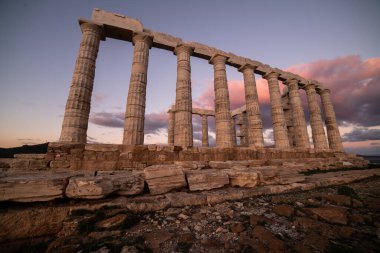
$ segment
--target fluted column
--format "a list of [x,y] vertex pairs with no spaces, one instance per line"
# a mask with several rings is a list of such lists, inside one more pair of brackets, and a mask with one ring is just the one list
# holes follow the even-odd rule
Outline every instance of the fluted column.
[[293,115],[290,103],[289,96],[288,88],[286,86],[281,98],[282,102],[283,109],[286,122],[288,138],[290,146],[290,147],[294,147],[295,146],[294,139],[293,117]]
[[67,100],[60,138],[60,142],[86,143],[87,139],[87,134],[88,122],[91,104],[91,99],[95,74],[96,60],[99,48],[100,40],[105,38],[104,37],[102,28],[94,24],[88,23],[81,23],[82,37],[73,75],[69,95]]
[[235,117],[231,117],[231,133],[233,146],[236,146],[237,144],[237,138],[236,125],[236,121]]
[[270,72],[262,77],[268,81],[270,97],[271,105],[271,113],[273,128],[273,133],[275,145],[276,148],[286,149],[290,147],[288,138],[287,134],[287,130],[286,123],[282,106],[281,101],[281,94],[279,88],[278,77],[278,73]]
[[191,74],[190,57],[193,51],[193,48],[185,45],[180,45],[175,48],[174,52],[177,56],[177,71],[176,94],[176,102],[175,106],[176,110],[175,118],[174,145],[178,146],[182,146],[189,147],[193,146],[193,137],[192,114],[192,102],[191,79]]
[[248,124],[248,146],[258,148],[264,147],[263,130],[263,126],[259,106],[257,89],[255,80],[254,71],[257,67],[249,65],[245,65],[238,69],[240,70],[238,71],[243,72],[244,80],[245,94],[246,108]]
[[285,82],[289,89],[289,97],[293,115],[292,119],[294,130],[294,138],[296,147],[305,148],[310,148],[309,137],[308,138],[307,127],[304,112],[302,105],[300,96],[299,91],[298,80],[294,79],[290,79]]
[[144,124],[145,116],[146,96],[147,74],[149,53],[152,43],[152,37],[142,33],[137,33],[133,35],[132,42],[134,46],[134,53],[129,88],[125,116],[124,134],[123,139],[123,144],[128,145],[140,145],[144,143]]
[[312,136],[315,150],[320,150],[327,149],[328,147],[326,139],[326,137],[323,125],[321,111],[320,107],[317,101],[317,96],[316,92],[315,85],[311,83],[310,83],[304,87],[306,92],[309,110],[310,118],[310,123],[312,132]]
[[174,145],[174,138],[175,120],[175,111],[174,113],[173,109],[169,109],[168,112],[168,144],[170,145]]
[[216,147],[233,147],[231,127],[231,120],[229,94],[226,73],[225,63],[228,58],[225,56],[217,54],[210,59],[210,63],[214,65],[214,81],[215,103],[215,115],[216,137]]
[[343,147],[340,134],[338,125],[336,119],[334,110],[332,102],[331,103],[330,90],[328,89],[321,89],[320,92],[322,104],[324,111],[325,117],[325,121],[330,149],[338,151],[344,151]]
[[208,129],[208,121],[206,113],[201,115],[202,119],[202,147],[209,147]]

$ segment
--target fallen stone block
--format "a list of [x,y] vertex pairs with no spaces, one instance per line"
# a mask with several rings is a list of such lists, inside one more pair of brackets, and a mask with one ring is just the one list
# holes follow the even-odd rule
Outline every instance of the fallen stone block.
[[96,176],[102,176],[107,178],[112,181],[113,184],[115,189],[116,194],[124,196],[134,195],[142,193],[144,189],[144,174],[143,172],[135,171],[98,171]]
[[66,196],[70,198],[93,199],[97,199],[104,198],[110,194],[115,193],[121,195],[133,195],[142,193],[144,188],[144,180],[143,175],[138,173],[134,173],[130,171],[101,171],[103,172],[98,172],[96,176],[78,177],[71,178],[68,185],[66,189]]
[[27,173],[20,175],[14,175],[7,177],[0,178],[0,201],[32,202],[43,201],[47,201],[59,198],[63,198],[65,189],[70,177],[80,175],[80,173],[62,172],[39,172],[37,173]]
[[173,207],[193,206],[198,205],[203,205],[207,204],[206,197],[206,196],[202,194],[198,194],[182,192],[179,192],[175,193],[170,193],[166,194],[167,199],[170,201],[170,205]]
[[330,223],[337,224],[346,225],[348,221],[347,216],[347,211],[345,208],[337,207],[332,207],[327,207],[309,208],[305,208],[304,211],[309,214],[317,217],[321,219]]
[[66,196],[70,198],[91,199],[99,199],[104,198],[108,195],[112,193],[116,190],[112,182],[109,178],[100,176],[99,177],[89,176],[87,177],[76,177],[70,178],[69,183],[66,189]]
[[228,176],[229,177],[229,181],[231,186],[245,187],[249,188],[250,187],[255,187],[259,182],[259,173],[255,171],[248,169],[242,168],[239,168],[235,169],[231,169],[223,170]]
[[144,171],[145,179],[148,185],[151,194],[155,195],[169,192],[169,191],[182,188],[187,186],[184,172],[180,166],[172,165],[155,165],[145,168]]
[[211,169],[210,170],[192,171],[187,171],[186,174],[187,179],[189,186],[190,191],[207,190],[218,188],[220,188],[228,184],[229,184],[229,179],[228,174],[224,172],[219,170]]

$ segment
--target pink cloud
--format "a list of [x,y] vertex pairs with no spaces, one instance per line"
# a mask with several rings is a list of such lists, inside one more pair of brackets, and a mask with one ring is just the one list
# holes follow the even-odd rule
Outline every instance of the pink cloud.
[[372,58],[363,61],[359,56],[354,55],[328,60],[321,60],[309,63],[296,65],[288,68],[287,71],[296,73],[306,78],[318,80],[327,88],[331,89],[331,94],[337,117],[339,121],[364,126],[373,126],[380,125],[380,98],[380,58]]

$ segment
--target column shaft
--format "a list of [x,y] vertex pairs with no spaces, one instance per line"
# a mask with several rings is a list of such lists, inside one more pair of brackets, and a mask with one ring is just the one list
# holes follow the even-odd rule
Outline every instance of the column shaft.
[[226,73],[225,65],[227,57],[220,55],[214,55],[210,61],[210,62],[214,67],[214,81],[215,103],[215,114],[216,136],[216,147],[233,147],[232,135],[231,126],[231,120],[229,94]]
[[288,138],[290,146],[290,147],[294,147],[295,145],[294,140],[294,136],[293,117],[292,109],[291,107],[289,97],[289,93],[288,91],[284,93],[281,98],[282,102],[283,109],[286,122]]
[[101,28],[95,24],[83,23],[81,27],[83,33],[72,79],[69,95],[67,100],[60,138],[60,142],[65,142],[86,143],[87,139],[87,134],[88,122],[91,104],[91,99],[95,74],[96,60],[99,48],[100,41],[103,36],[103,32]]
[[327,149],[328,147],[326,139],[326,137],[323,125],[321,112],[320,107],[317,101],[317,93],[316,95],[315,85],[310,83],[311,84],[306,85],[305,90],[306,91],[309,110],[310,118],[310,123],[312,132],[312,136],[315,150],[320,150]]
[[254,71],[255,67],[248,65],[246,65],[239,69],[239,71],[243,72],[244,80],[245,94],[246,106],[248,125],[248,146],[258,148],[264,147],[263,131],[263,127],[259,105],[257,89],[255,80]]
[[202,147],[209,147],[208,128],[208,121],[207,116],[208,115],[204,114],[202,116]]
[[330,95],[330,90],[326,89],[324,89],[320,91],[320,92],[323,109],[324,109],[325,119],[326,126],[330,149],[338,151],[344,151],[343,147],[340,134],[338,125],[336,119],[334,110]]
[[271,113],[273,128],[273,133],[275,145],[276,148],[285,149],[290,147],[288,138],[287,133],[286,123],[282,106],[281,101],[281,94],[279,89],[278,78],[278,74],[274,72],[270,72],[263,77],[268,81],[270,95],[271,107]]
[[132,41],[134,46],[134,53],[128,95],[126,107],[123,144],[128,145],[142,145],[144,142],[144,123],[145,117],[146,95],[147,75],[149,52],[152,43],[152,39],[150,36],[142,34],[134,34]]
[[168,144],[170,145],[174,145],[174,138],[175,120],[175,112],[171,109],[169,109],[168,114]]
[[179,146],[184,146],[189,147],[193,146],[193,137],[192,114],[192,103],[191,80],[191,74],[190,57],[193,51],[193,48],[184,45],[180,45],[173,51],[177,56],[177,71],[176,94],[176,102],[175,106],[176,110],[175,118],[174,141],[174,145]]
[[236,121],[234,117],[231,117],[231,133],[233,146],[236,146],[237,144],[237,138],[236,125]]
[[309,137],[308,137],[306,121],[305,120],[304,110],[303,110],[300,96],[299,91],[298,80],[292,79],[286,82],[289,89],[289,97],[293,115],[292,120],[293,121],[294,133],[295,146],[302,148],[310,148]]

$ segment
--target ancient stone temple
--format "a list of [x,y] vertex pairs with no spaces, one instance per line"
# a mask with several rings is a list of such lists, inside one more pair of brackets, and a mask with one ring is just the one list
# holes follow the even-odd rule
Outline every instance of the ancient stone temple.
[[[19,154],[11,158],[0,158],[0,201],[3,207],[0,211],[0,248],[19,246],[12,252],[22,252],[35,239],[49,237],[57,238],[49,246],[49,252],[57,252],[69,242],[74,242],[73,249],[63,252],[80,252],[80,245],[71,237],[80,233],[79,238],[88,238],[80,231],[82,227],[100,226],[107,238],[118,238],[111,223],[116,223],[123,227],[129,215],[124,212],[147,213],[191,206],[212,206],[225,201],[242,201],[249,198],[250,202],[259,196],[301,191],[347,183],[380,175],[380,169],[368,169],[368,162],[361,157],[344,152],[330,93],[322,84],[259,62],[198,43],[184,41],[179,38],[145,28],[138,20],[125,16],[95,9],[91,20],[79,19],[82,35],[64,115],[61,134],[59,142],[50,143],[46,154]],[[88,124],[99,44],[107,38],[119,39],[133,44],[134,48],[129,87],[126,101],[124,131],[122,144],[86,144]],[[177,60],[176,94],[172,107],[168,108],[168,145],[144,145],[144,129],[146,94],[149,84],[148,78],[149,52],[152,47],[172,51]],[[191,62],[194,56],[208,61],[214,73],[215,110],[192,108]],[[274,145],[268,148],[264,146],[263,126],[255,78],[255,73],[267,80],[270,96]],[[246,104],[234,110],[230,109],[228,82],[226,71],[227,64],[243,74]],[[202,127],[201,146],[194,146],[192,116],[201,117]],[[212,116],[216,124],[216,147],[210,147],[208,120]],[[87,217],[88,211],[94,212],[100,209],[105,214],[114,216],[97,222]],[[300,95],[305,91],[310,119],[306,118]],[[329,209],[323,208],[332,221],[340,217],[346,219],[345,206],[343,216],[333,216]],[[86,230],[93,240],[103,241],[104,237]],[[185,220],[192,221],[193,216],[180,213],[182,226]],[[306,127],[308,122],[311,127],[312,143]],[[285,85],[284,92],[280,92],[279,81]],[[348,206],[354,206],[358,203],[348,199]],[[311,217],[324,218],[318,213],[311,213]],[[116,213],[108,208],[120,210],[124,213]],[[302,209],[299,213],[305,215],[309,213]],[[123,239],[128,232],[123,228]],[[83,220],[77,220],[81,212]]]
[[[193,148],[193,135],[192,114],[199,114],[202,118],[202,147],[209,147],[208,136],[207,116],[215,117],[216,148],[248,147],[257,151],[264,150],[263,129],[255,78],[256,73],[268,81],[270,96],[274,143],[276,151],[290,152],[295,150],[309,153],[317,151],[343,152],[343,147],[330,95],[330,91],[317,81],[309,80],[295,74],[284,71],[259,62],[198,43],[184,41],[179,38],[144,28],[140,21],[129,17],[94,9],[91,20],[80,19],[79,23],[82,31],[82,37],[66,106],[60,139],[54,146],[70,144],[86,144],[88,122],[91,105],[91,98],[95,74],[96,60],[100,42],[108,37],[133,43],[134,49],[129,89],[126,102],[124,132],[122,149],[144,144],[144,127],[146,91],[149,87],[147,73],[149,62],[149,50],[153,47],[172,51],[177,58],[177,78],[175,104],[169,111],[168,145],[184,148]],[[192,107],[191,72],[191,57],[204,58],[214,67],[215,112]],[[234,67],[243,74],[246,104],[240,112],[231,112],[227,82],[226,65]],[[311,146],[306,126],[307,122],[300,98],[300,92],[306,92],[310,116],[310,122],[313,142]],[[279,86],[280,81],[287,86],[287,94],[281,94]],[[321,112],[325,113],[325,129]],[[322,110],[319,105],[318,100],[322,101]],[[235,130],[239,125],[239,132]],[[288,102],[284,102],[285,97]]]

